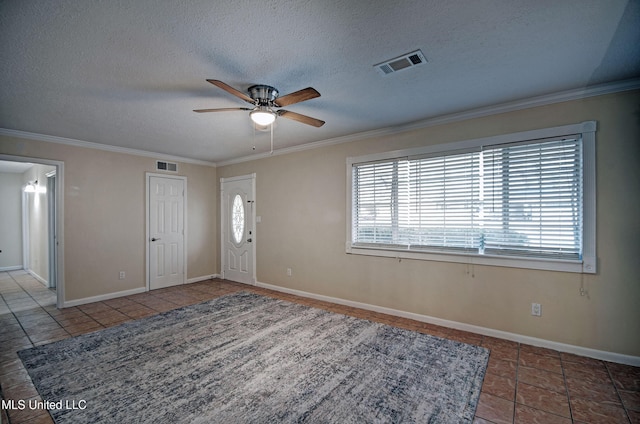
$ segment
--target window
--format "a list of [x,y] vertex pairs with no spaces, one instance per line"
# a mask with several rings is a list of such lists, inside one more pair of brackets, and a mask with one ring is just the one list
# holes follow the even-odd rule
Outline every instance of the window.
[[349,159],[348,166],[351,200],[348,207],[349,222],[347,252],[363,254],[464,262],[579,272],[595,272],[595,121],[580,124],[449,144]]

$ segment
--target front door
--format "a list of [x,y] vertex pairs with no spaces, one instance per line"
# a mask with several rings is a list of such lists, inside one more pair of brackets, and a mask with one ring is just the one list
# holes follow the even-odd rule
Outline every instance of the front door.
[[222,249],[223,279],[249,284],[255,284],[255,236],[254,232],[255,212],[255,174],[246,176],[221,179],[222,220],[221,224],[222,232]]
[[184,228],[185,178],[181,178],[148,175],[149,208],[148,226],[149,278],[149,289],[151,290],[185,283],[184,248]]

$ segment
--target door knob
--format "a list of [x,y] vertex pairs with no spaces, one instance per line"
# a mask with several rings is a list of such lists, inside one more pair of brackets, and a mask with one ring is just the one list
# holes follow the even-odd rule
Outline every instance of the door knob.
[[153,242],[160,240],[162,239],[160,238],[155,238],[155,237],[150,240]]

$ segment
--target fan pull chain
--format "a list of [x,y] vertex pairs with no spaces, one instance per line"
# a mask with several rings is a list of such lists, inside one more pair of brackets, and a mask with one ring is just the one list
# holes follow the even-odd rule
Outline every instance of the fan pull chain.
[[273,155],[273,123],[271,123],[270,126],[271,146],[270,155]]

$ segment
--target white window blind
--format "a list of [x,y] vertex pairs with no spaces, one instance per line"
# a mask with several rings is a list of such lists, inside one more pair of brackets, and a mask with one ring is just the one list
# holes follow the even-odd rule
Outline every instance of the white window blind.
[[352,170],[352,245],[358,247],[393,248],[417,251],[440,251],[488,255],[577,260],[582,259],[583,195],[582,144],[580,135],[560,138],[530,141],[507,145],[486,146],[462,153],[446,152],[430,157],[398,158],[369,163],[354,163]]
[[397,193],[398,177],[397,170],[399,161],[394,160],[390,162],[365,164],[353,168],[353,178],[358,183],[354,185],[354,230],[353,239],[361,243],[392,245],[394,241],[393,233],[395,215],[395,224],[397,228]]
[[408,234],[407,241],[408,248],[443,248],[467,251],[476,249],[478,238],[477,226],[478,220],[479,186],[478,170],[479,154],[475,152],[410,160],[409,165],[410,171],[409,176],[408,211],[406,219],[402,221],[403,227],[402,231]]
[[582,145],[578,137],[568,138],[487,150],[483,152],[484,173],[483,228],[483,243],[484,253],[533,256],[578,260],[582,258]]

